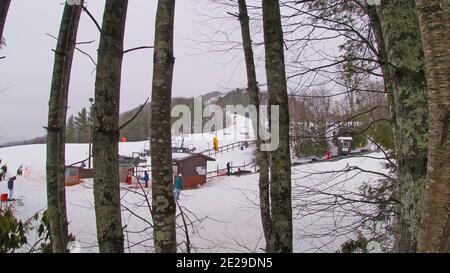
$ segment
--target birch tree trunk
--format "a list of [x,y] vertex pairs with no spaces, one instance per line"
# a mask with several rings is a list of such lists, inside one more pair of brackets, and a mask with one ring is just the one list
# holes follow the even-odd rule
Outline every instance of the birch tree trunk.
[[261,151],[261,139],[259,134],[260,120],[259,110],[260,100],[260,96],[256,73],[252,44],[247,5],[245,0],[238,0],[239,10],[239,17],[241,29],[245,59],[250,103],[256,107],[257,111],[257,120],[253,124],[254,131],[256,139],[257,153],[257,160],[259,167],[259,182],[260,210],[263,230],[266,243],[266,252],[275,252],[275,247],[274,236],[272,236],[272,228],[270,206],[269,161],[267,152]]
[[426,185],[424,194],[423,215],[419,235],[418,252],[450,252],[450,0],[415,0],[419,16],[423,44],[425,51],[430,112],[429,123],[430,131],[428,149],[428,168]]
[[0,0],[0,46],[3,38],[3,33],[6,20],[10,4],[11,0]]
[[118,169],[119,115],[121,72],[123,53],[123,44],[128,0],[106,0],[98,52],[97,70],[95,88],[95,100],[93,110],[93,162],[95,170],[94,179],[94,191],[97,235],[100,252],[107,253],[124,253],[124,243],[121,216],[119,181]]
[[269,97],[269,105],[279,105],[279,117],[274,117],[272,114],[270,119],[279,118],[279,147],[275,151],[271,152],[270,163],[270,189],[273,232],[277,245],[274,250],[277,252],[292,252],[293,248],[292,241],[292,212],[291,189],[291,174],[290,143],[289,134],[290,130],[287,87],[286,78],[284,54],[284,44],[279,3],[279,0],[262,0],[263,14],[264,39],[265,51],[265,63]]
[[176,244],[176,226],[175,219],[176,208],[173,190],[172,151],[171,142],[171,104],[173,71],[175,60],[173,50],[174,17],[175,7],[175,0],[159,0],[157,9],[155,29],[152,93],[151,110],[151,132],[150,136],[151,154],[152,188],[152,199],[154,230],[154,238],[155,252],[160,253],[174,253],[177,251]]
[[426,83],[424,67],[424,56],[418,24],[418,19],[413,0],[386,0],[378,9],[385,49],[388,63],[384,66],[385,78],[387,84],[392,95],[392,101],[395,135],[398,184],[395,190],[397,199],[400,203],[397,209],[394,252],[417,252],[417,239],[422,205],[422,192],[424,185],[427,167],[427,136],[428,112]]
[[53,253],[63,253],[67,251],[68,235],[68,224],[66,210],[65,185],[65,132],[69,85],[71,72],[72,62],[74,53],[79,22],[82,9],[80,5],[69,5],[65,4],[56,47],[53,72],[52,82],[49,101],[49,107],[47,133],[47,160],[46,165],[47,187],[47,213],[50,227],[52,247]]

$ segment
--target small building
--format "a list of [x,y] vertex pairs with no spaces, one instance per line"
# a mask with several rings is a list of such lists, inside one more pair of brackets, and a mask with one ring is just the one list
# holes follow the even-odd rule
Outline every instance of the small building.
[[351,153],[351,150],[353,139],[352,137],[338,137],[338,155],[347,155]]
[[82,168],[77,166],[66,166],[65,171],[65,186],[73,186],[82,183],[84,178],[93,178],[94,174],[93,169]]
[[215,159],[199,153],[176,153],[176,152],[172,154],[172,159],[173,171],[174,177],[181,173],[183,180],[183,189],[192,189],[197,187],[206,183],[207,173],[207,161],[215,161]]

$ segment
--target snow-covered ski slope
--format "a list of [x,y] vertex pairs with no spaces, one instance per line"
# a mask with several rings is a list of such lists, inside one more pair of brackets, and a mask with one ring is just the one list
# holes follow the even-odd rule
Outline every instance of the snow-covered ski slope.
[[[352,204],[342,207],[331,207],[321,201],[331,198],[329,194],[345,192],[348,198],[365,182],[373,183],[380,178],[373,174],[361,173],[356,170],[348,172],[342,171],[352,166],[357,166],[363,169],[386,173],[382,165],[382,154],[372,153],[370,158],[358,157],[345,159],[340,161],[298,166],[292,168],[294,235],[294,252],[336,251],[343,242],[355,236],[355,232],[348,231],[349,227],[359,220],[353,210],[372,210],[372,206],[359,204],[357,209]],[[258,191],[258,173],[239,177],[219,177],[210,179],[202,188],[182,191],[179,203],[186,216],[192,252],[262,252],[264,241],[260,219]],[[24,219],[46,208],[46,188],[45,167],[46,145],[28,145],[0,149],[0,157],[8,166],[9,172],[14,173],[19,165],[24,165],[24,175],[15,181],[15,197],[21,199],[24,205],[14,206],[16,216]],[[151,189],[129,189],[124,186],[121,191],[126,252],[153,252],[152,241],[151,217],[147,203],[151,204]],[[84,184],[66,188],[67,194],[67,207],[70,231],[81,245],[83,252],[97,252],[95,219],[92,180],[87,180]],[[208,163],[208,169],[224,168],[227,161],[232,161],[235,166],[253,160],[253,147],[248,149],[231,151],[215,157],[217,161]],[[67,144],[66,149],[67,164],[87,158],[88,144]],[[148,142],[137,142],[133,143],[120,143],[120,154],[129,155],[148,147]],[[203,140],[190,136],[184,143],[191,142],[196,146],[212,144],[213,134],[208,134]],[[178,242],[186,242],[182,218],[178,217]],[[219,144],[223,145],[236,141],[222,139],[219,132]],[[5,180],[0,185],[0,193],[7,192]],[[239,120],[233,130],[241,130],[242,120]],[[181,243],[180,252],[185,251],[186,245]],[[247,136],[241,135],[239,140],[245,140]],[[31,243],[34,235],[30,234]],[[336,227],[340,227],[340,231],[336,231]]]

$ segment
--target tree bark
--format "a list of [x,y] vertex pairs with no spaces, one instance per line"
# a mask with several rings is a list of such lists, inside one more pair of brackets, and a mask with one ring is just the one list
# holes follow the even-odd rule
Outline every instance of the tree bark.
[[95,170],[94,179],[94,194],[98,244],[100,252],[107,253],[124,253],[124,243],[121,216],[119,181],[118,169],[119,113],[121,73],[123,54],[123,44],[128,0],[106,0],[98,52],[97,70],[95,88],[95,100],[93,108],[93,162]]
[[159,0],[157,10],[155,26],[152,93],[151,110],[151,132],[150,136],[151,154],[152,188],[152,199],[154,230],[154,240],[155,252],[160,253],[174,253],[177,251],[176,244],[176,224],[175,219],[176,208],[173,190],[172,152],[171,141],[171,104],[173,71],[175,60],[173,50],[174,17],[175,7],[175,0]]
[[8,12],[11,0],[0,0],[0,45],[2,40],[4,28]]
[[398,168],[398,184],[395,190],[396,197],[400,202],[397,211],[394,252],[417,252],[417,240],[422,204],[422,192],[426,175],[427,157],[428,110],[425,73],[424,66],[424,56],[417,16],[413,0],[387,0],[377,9],[380,18],[388,64],[385,65],[385,78],[390,90],[393,91],[393,104],[396,153]]
[[450,252],[450,49],[450,0],[416,0],[416,5],[419,16],[420,26],[425,54],[430,111],[429,123],[430,131],[428,147],[428,168],[426,185],[424,193],[423,213],[419,235],[418,252]]
[[262,225],[266,244],[265,252],[275,252],[275,247],[274,236],[272,236],[272,228],[270,206],[269,161],[267,152],[261,150],[261,139],[259,134],[260,120],[259,110],[260,100],[260,96],[256,73],[252,43],[247,5],[245,0],[238,0],[239,10],[239,17],[241,29],[247,74],[248,88],[250,103],[256,107],[257,111],[257,120],[253,123],[254,133],[256,138],[257,154],[257,160],[259,167],[259,183],[260,209]]
[[269,97],[269,105],[279,105],[279,117],[275,117],[271,114],[271,119],[275,118],[279,118],[279,148],[271,153],[270,158],[270,179],[271,183],[270,187],[271,205],[273,231],[277,245],[275,251],[280,252],[292,252],[293,248],[292,239],[292,219],[291,174],[290,143],[289,133],[290,129],[287,86],[286,78],[284,54],[284,44],[279,3],[278,0],[262,0],[263,14],[264,39],[265,51],[265,63]]
[[49,107],[47,133],[47,160],[46,165],[47,187],[47,212],[50,228],[52,251],[55,253],[65,253],[67,250],[68,236],[68,225],[66,209],[65,186],[65,132],[69,85],[71,72],[72,63],[75,47],[78,28],[81,12],[81,6],[73,5],[71,6],[66,4],[64,8],[55,55],[52,82],[49,101]]

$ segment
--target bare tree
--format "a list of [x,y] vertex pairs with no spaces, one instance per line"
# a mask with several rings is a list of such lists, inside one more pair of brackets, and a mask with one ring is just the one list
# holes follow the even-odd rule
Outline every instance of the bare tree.
[[426,186],[424,192],[423,214],[419,231],[418,252],[450,252],[450,246],[450,169],[450,53],[449,49],[450,39],[450,1],[418,0],[416,2],[425,54],[427,74],[427,81],[430,109],[429,125],[430,129],[428,149],[428,165]]
[[293,248],[292,225],[291,177],[290,138],[290,128],[287,86],[285,68],[283,31],[281,21],[280,9],[278,0],[263,0],[262,4],[263,10],[263,18],[266,72],[269,97],[269,105],[279,105],[279,117],[275,117],[271,116],[271,118],[279,118],[279,146],[276,151],[271,152],[270,163],[270,176],[271,186],[270,190],[271,202],[272,222],[274,235],[278,244],[275,248],[275,252],[292,252]]
[[46,165],[47,187],[47,212],[50,228],[53,252],[66,252],[67,248],[68,234],[68,224],[66,210],[65,185],[65,133],[69,86],[72,63],[74,53],[79,22],[82,9],[80,5],[69,5],[66,3],[64,8],[55,55],[53,74],[49,102],[49,107],[47,131],[47,161]]
[[150,135],[151,155],[152,191],[152,199],[154,230],[154,239],[155,251],[158,253],[174,253],[177,251],[176,236],[176,208],[173,190],[173,183],[171,129],[171,101],[173,72],[175,60],[173,53],[173,43],[175,0],[159,0],[157,10],[155,26],[154,57],[151,108],[151,131]]
[[112,252],[119,253],[124,252],[123,234],[121,216],[118,165],[119,119],[119,109],[121,74],[123,54],[123,44],[128,0],[107,0],[105,4],[98,55],[95,89],[95,101],[93,109],[93,161],[95,170],[94,179],[94,191],[97,235],[100,252]]
[[250,27],[246,0],[238,0],[239,11],[238,18],[240,22],[247,74],[248,88],[250,103],[256,107],[257,111],[257,118],[256,122],[253,126],[256,138],[257,160],[259,167],[259,190],[260,210],[263,230],[266,243],[266,252],[271,252],[275,251],[275,243],[272,228],[272,224],[270,208],[270,193],[269,170],[269,160],[268,153],[261,150],[261,139],[259,134],[260,120],[259,110],[260,100],[260,94],[257,80]]

